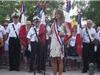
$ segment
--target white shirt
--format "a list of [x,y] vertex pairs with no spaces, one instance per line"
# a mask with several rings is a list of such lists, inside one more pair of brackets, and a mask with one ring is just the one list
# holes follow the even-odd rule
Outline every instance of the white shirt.
[[[96,38],[96,30],[92,27],[89,29],[88,27],[87,30],[89,34],[89,35],[88,37],[87,31],[86,33],[86,29],[85,27],[82,31],[82,34],[83,42],[88,43],[90,43],[90,40],[91,38],[91,42],[92,41]],[[89,40],[89,36],[90,36],[90,38]]]
[[99,30],[96,34],[96,40],[97,38],[100,42],[100,32]]
[[72,36],[70,39],[70,44],[69,42],[70,46],[75,47],[76,40],[76,36]]
[[0,38],[4,38],[3,37],[4,34],[5,36],[6,32],[3,26],[1,24],[0,27]]
[[[9,35],[7,39],[5,42],[7,45],[9,41]],[[6,29],[5,30],[6,32]]]
[[47,30],[46,35],[46,39],[49,39],[51,31],[51,29],[49,25],[46,26],[46,32]]
[[[27,38],[30,39],[31,42],[33,42],[37,41],[38,43],[38,41],[34,28],[37,28],[32,26],[29,31],[27,35]],[[36,29],[37,33],[38,35],[39,33],[39,29]]]
[[[9,23],[7,28],[6,31],[8,34],[9,32],[9,37],[17,37],[15,32],[16,30],[18,36],[19,34],[19,30],[21,26],[21,23],[18,22],[16,25],[12,22],[13,23]],[[14,24],[14,28],[13,27]],[[13,29],[15,28],[15,30]]]

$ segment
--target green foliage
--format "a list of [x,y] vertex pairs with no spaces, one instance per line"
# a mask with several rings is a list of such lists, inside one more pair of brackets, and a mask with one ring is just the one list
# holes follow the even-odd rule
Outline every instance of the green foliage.
[[63,2],[53,1],[49,1],[51,2],[47,1],[47,5],[49,10],[47,10],[47,14],[52,17],[52,15],[53,11],[57,9],[61,9],[63,5]]
[[86,19],[92,19],[94,21],[96,25],[100,25],[100,19],[99,21],[100,17],[100,1],[91,1],[90,0],[89,5],[85,10],[84,17],[86,17]]
[[0,1],[0,23],[2,23],[6,16],[9,15],[10,16],[15,8],[16,7],[16,3],[13,1]]
[[73,10],[76,5],[77,7],[78,8],[83,10],[86,4],[86,1],[84,0],[73,0],[72,7]]
[[[15,8],[19,9],[20,11],[21,5],[22,2],[19,3],[17,0],[13,1],[0,1],[0,23],[2,23],[4,19],[5,19],[7,15],[11,16],[11,15],[15,10]],[[24,1],[26,6],[26,12],[27,10],[26,15],[28,16],[28,20],[31,20],[33,16],[37,14],[37,1],[36,0],[32,0],[30,1]],[[47,8],[50,10],[46,10],[47,15],[52,16],[52,13],[54,9],[57,9],[62,7],[63,3],[64,2],[54,1],[46,1],[47,5]],[[43,3],[43,2],[42,1],[42,3]],[[42,7],[42,6],[41,5],[41,7]]]
[[93,21],[96,25],[100,25],[100,20],[99,22],[100,16],[100,1],[94,1],[90,0],[89,2],[84,0],[77,1],[75,0],[74,1],[72,4],[72,10],[76,5],[77,7],[77,8],[81,9],[81,10],[83,14],[83,18],[85,19],[89,19],[93,20]]

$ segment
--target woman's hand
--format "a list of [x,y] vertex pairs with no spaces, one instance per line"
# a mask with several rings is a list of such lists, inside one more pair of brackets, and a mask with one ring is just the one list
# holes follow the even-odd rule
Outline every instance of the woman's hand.
[[58,32],[58,33],[60,37],[64,37],[66,35],[62,32]]

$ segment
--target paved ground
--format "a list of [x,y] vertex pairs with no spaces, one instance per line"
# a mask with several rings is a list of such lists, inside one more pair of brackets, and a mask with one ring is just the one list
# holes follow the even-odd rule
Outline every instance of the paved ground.
[[[0,71],[0,75],[33,75],[33,73],[31,73],[23,71],[18,71],[20,72],[16,71],[9,71],[6,69],[1,69]],[[65,71],[67,72],[63,73],[63,75],[88,75],[88,73],[82,73],[79,71]],[[48,71],[47,70],[46,75],[53,75],[52,72],[53,71]],[[100,75],[100,72],[97,72],[93,75]],[[36,73],[36,75],[44,75],[42,74]]]
[[[27,72],[29,71],[22,68],[24,67],[20,67],[21,71],[10,71],[9,72],[8,67],[2,67],[2,69],[0,69],[0,75],[34,75],[33,73]],[[68,71],[68,66],[66,69],[67,71],[62,73],[64,74],[62,75],[88,75],[88,73],[81,73],[81,69],[77,68],[79,69]],[[53,75],[52,71],[52,67],[48,67],[46,68],[47,70],[45,75]],[[100,75],[100,72],[95,71],[95,74],[93,75]],[[43,73],[39,74],[40,73],[36,73],[36,75],[43,75]]]

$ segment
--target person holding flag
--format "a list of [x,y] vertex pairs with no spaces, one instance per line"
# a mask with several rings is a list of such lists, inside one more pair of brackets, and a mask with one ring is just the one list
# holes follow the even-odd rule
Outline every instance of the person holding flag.
[[[39,37],[38,36],[39,32],[40,18],[38,16],[34,16],[36,17],[33,17],[33,20],[32,25],[30,29],[27,34],[28,43],[29,43],[31,48],[30,59],[30,72],[34,71],[35,73],[35,70],[38,70],[39,73],[41,69],[40,65],[41,66],[40,62],[41,64],[40,58],[41,60],[41,54],[40,56],[41,53],[40,48]],[[37,69],[35,66],[35,65],[37,65]],[[37,61],[37,64],[36,63]]]
[[39,27],[39,35],[38,33],[39,40],[39,44],[40,46],[39,45],[40,49],[40,53],[41,59],[40,57],[41,63],[40,70],[44,72],[45,75],[46,65],[45,67],[47,55],[46,44],[46,27],[45,16],[46,12],[45,14],[46,10],[46,4],[45,0],[42,4],[42,9],[40,13],[39,9],[40,11],[39,1],[38,4],[38,9],[37,14],[39,18],[41,15],[40,23],[38,29]]

